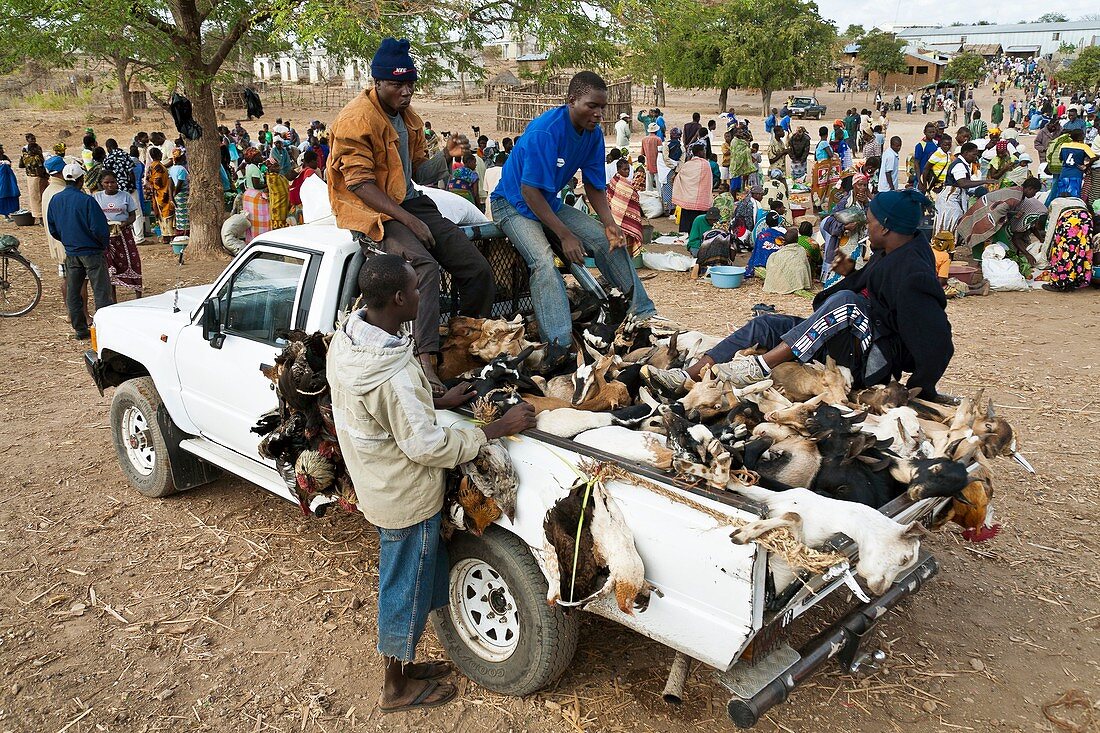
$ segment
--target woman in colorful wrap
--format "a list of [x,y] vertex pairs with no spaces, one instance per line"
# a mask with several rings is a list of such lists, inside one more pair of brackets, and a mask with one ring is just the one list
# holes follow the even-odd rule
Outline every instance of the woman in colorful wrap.
[[257,236],[271,230],[272,226],[266,179],[262,166],[263,157],[259,150],[250,146],[243,155],[246,162],[244,177],[244,193],[242,197],[242,210],[248,217],[250,224],[249,230],[245,237],[246,244]]
[[1043,289],[1054,292],[1067,292],[1090,285],[1093,281],[1093,265],[1094,253],[1090,241],[1093,230],[1092,216],[1081,199],[1066,197],[1056,199],[1052,202],[1047,235],[1050,282],[1043,285]]
[[287,217],[290,211],[289,188],[289,182],[281,172],[277,161],[272,158],[268,158],[267,165],[266,182],[270,216],[270,230],[287,227]]
[[754,248],[746,267],[746,277],[752,277],[759,268],[762,275],[766,275],[766,267],[770,256],[784,245],[786,230],[781,227],[782,217],[777,211],[766,211],[754,230]]
[[842,276],[833,271],[832,265],[838,253],[843,253],[853,261],[856,269],[862,268],[871,254],[864,241],[867,235],[865,210],[871,198],[866,178],[846,175],[841,178],[840,186],[841,194],[832,213],[823,219],[820,226],[825,244],[822,254],[821,282],[827,288],[841,280]]
[[690,233],[692,225],[697,217],[704,214],[713,204],[713,178],[709,163],[704,155],[705,145],[697,142],[690,150],[689,158],[679,166],[673,183],[672,203],[680,207],[679,232]]
[[122,287],[132,290],[137,298],[142,297],[142,270],[140,257],[133,233],[133,225],[137,218],[139,211],[138,205],[132,194],[120,189],[117,176],[113,171],[106,171],[100,178],[101,190],[97,191],[93,196],[106,217],[109,228],[109,242],[105,253],[108,270],[113,288]]
[[189,173],[186,167],[186,158],[185,151],[177,146],[172,153],[173,163],[168,169],[171,186],[171,190],[175,213],[174,220],[175,228],[179,234],[187,235],[190,229],[189,220],[189,192],[190,188]]
[[[976,200],[960,219],[955,229],[955,244],[970,248],[974,259],[980,260],[986,244],[991,241],[998,241],[1006,245],[1006,249],[1013,250],[1031,266],[1036,265],[1036,260],[1026,249],[1036,218],[1046,214],[1046,208],[1042,201],[1034,198],[1042,186],[1038,178],[1029,178],[1022,185],[994,190]],[[1028,222],[1024,222],[1024,216],[1031,216]]]
[[149,201],[152,213],[156,219],[160,228],[162,240],[167,244],[175,234],[175,211],[171,189],[171,183],[168,171],[162,161],[163,154],[159,147],[150,146],[148,152],[149,161],[145,174],[145,198]]
[[[642,214],[638,190],[635,186],[636,180],[630,176],[630,162],[625,157],[617,160],[616,173],[608,182],[606,192],[609,206],[614,220],[621,228],[630,248],[631,257],[637,255],[641,248],[643,235]],[[646,185],[642,179],[642,186]]]

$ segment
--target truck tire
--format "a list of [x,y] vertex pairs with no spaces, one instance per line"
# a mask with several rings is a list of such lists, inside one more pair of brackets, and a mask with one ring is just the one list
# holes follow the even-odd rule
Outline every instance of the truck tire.
[[167,446],[157,421],[157,411],[162,403],[151,377],[139,377],[124,382],[117,387],[111,404],[110,419],[114,444],[120,467],[128,480],[142,495],[152,498],[162,498],[177,492],[173,481]]
[[579,620],[577,611],[566,614],[561,607],[546,604],[547,582],[528,546],[511,532],[493,525],[480,537],[464,532],[456,532],[449,544],[450,563],[450,605],[432,613],[432,623],[437,636],[460,671],[481,687],[510,696],[523,696],[534,693],[556,680],[570,664],[577,646]]

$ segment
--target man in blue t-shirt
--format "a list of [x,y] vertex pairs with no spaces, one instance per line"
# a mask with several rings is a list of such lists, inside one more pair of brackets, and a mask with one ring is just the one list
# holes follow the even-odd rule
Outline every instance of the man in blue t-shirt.
[[[585,71],[574,76],[569,85],[566,105],[545,112],[530,123],[505,164],[500,179],[491,196],[492,216],[525,260],[531,272],[531,289],[534,308],[542,339],[554,346],[558,357],[571,343],[572,323],[564,281],[555,266],[551,238],[560,242],[562,254],[570,262],[582,267],[586,254],[593,257],[600,272],[615,286],[632,295],[631,313],[640,320],[656,319],[655,307],[637,276],[626,241],[609,208],[606,194],[604,137],[600,125],[607,102],[607,85],[596,73]],[[599,223],[575,208],[564,206],[559,194],[580,169],[588,202],[599,218]]]

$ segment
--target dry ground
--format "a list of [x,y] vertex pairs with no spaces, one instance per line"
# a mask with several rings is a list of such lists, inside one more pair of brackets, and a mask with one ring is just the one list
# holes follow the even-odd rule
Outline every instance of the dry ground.
[[[40,231],[21,229],[25,252],[43,268],[47,290],[39,307],[25,318],[0,321],[0,473],[7,498],[0,506],[0,732],[199,731],[637,731],[731,730],[723,708],[726,696],[705,668],[695,669],[679,710],[659,700],[670,652],[603,619],[587,619],[575,663],[554,687],[527,699],[508,699],[463,683],[461,701],[436,711],[382,718],[374,708],[381,674],[373,648],[376,539],[349,515],[305,520],[296,507],[229,477],[164,501],[145,500],[126,484],[116,464],[107,423],[110,395],[99,397],[82,365],[83,344],[73,343]],[[950,529],[925,542],[943,564],[934,584],[883,622],[878,633],[891,652],[887,669],[860,682],[828,669],[812,679],[757,727],[764,731],[1032,731],[1097,730],[1082,708],[1047,708],[1049,716],[1076,721],[1077,728],[1057,727],[1042,709],[1073,689],[1092,702],[1100,698],[1100,579],[1097,536],[1100,399],[1095,396],[1097,353],[1089,326],[1100,318],[1096,291],[1062,296],[1039,291],[950,302],[957,351],[944,387],[958,394],[983,388],[1015,425],[1038,475],[1031,478],[1007,462],[998,463],[996,508],[1005,531],[990,543],[972,546]],[[663,272],[645,283],[665,315],[718,334],[743,321],[758,300],[804,314],[810,302],[796,296],[764,296],[755,282],[729,292]],[[190,261],[181,268],[160,246],[142,247],[147,293],[209,281],[225,263]],[[62,125],[77,131],[79,121],[26,112],[12,114],[12,133],[32,121],[47,146]],[[432,105],[434,118],[475,112]],[[699,104],[684,94],[673,108],[685,113]],[[96,125],[109,135],[138,129]],[[490,120],[488,107],[477,107],[480,121]]]

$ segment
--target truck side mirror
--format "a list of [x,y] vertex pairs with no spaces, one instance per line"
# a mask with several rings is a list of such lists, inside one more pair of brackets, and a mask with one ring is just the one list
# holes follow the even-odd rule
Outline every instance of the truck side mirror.
[[213,348],[220,349],[224,341],[225,337],[222,332],[217,311],[217,306],[214,300],[211,299],[204,302],[200,319],[202,329],[203,337]]

